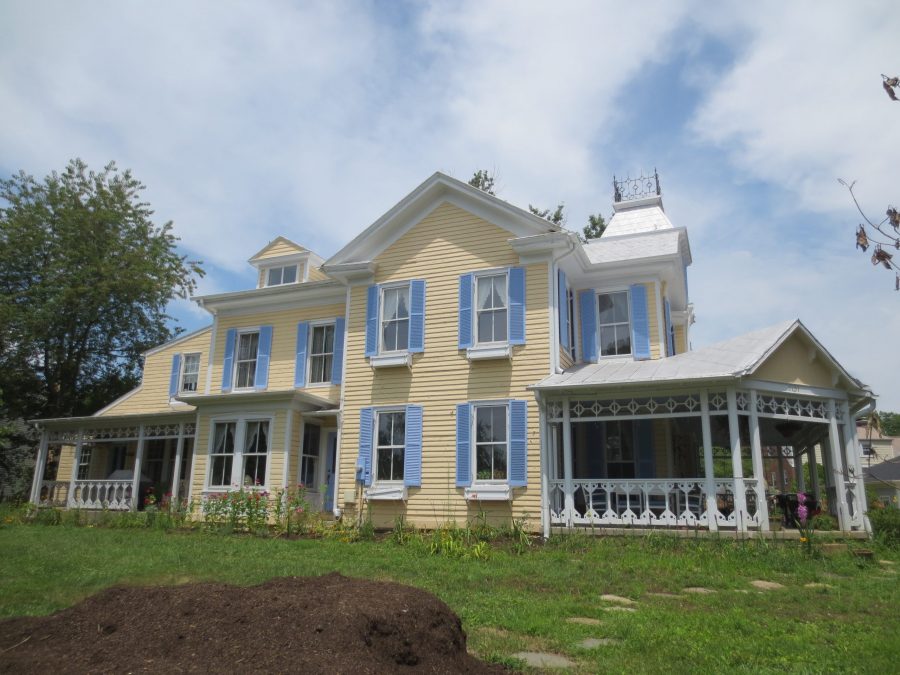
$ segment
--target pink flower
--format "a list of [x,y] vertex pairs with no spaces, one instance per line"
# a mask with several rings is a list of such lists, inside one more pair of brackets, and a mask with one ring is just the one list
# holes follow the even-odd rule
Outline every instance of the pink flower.
[[798,504],[803,505],[807,501],[807,497],[805,493],[801,492],[797,494],[797,498]]
[[807,520],[808,516],[808,509],[802,502],[797,509],[797,516],[801,524],[805,524]]

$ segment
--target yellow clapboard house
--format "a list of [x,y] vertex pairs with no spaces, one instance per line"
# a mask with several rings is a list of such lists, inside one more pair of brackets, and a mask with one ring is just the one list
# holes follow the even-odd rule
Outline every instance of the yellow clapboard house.
[[[602,527],[692,528],[738,532],[771,530],[773,498],[806,491],[830,511],[843,531],[867,531],[855,416],[874,401],[870,390],[844,370],[800,321],[790,321],[694,351],[689,344],[694,315],[686,280],[691,257],[687,231],[667,219],[656,176],[616,183],[612,217],[602,237],[583,243],[575,233],[441,173],[435,173],[328,260],[281,236],[248,259],[257,272],[257,288],[194,298],[212,316],[212,325],[146,352],[142,385],[90,417],[41,420],[42,437],[31,498],[37,505],[92,509],[141,509],[150,492],[199,505],[208,496],[242,488],[274,494],[290,486],[304,485],[317,509],[340,518],[371,517],[376,526],[390,526],[399,517],[425,528],[481,516],[497,523],[522,518],[548,536],[555,528]],[[767,483],[764,467],[776,459],[793,467],[794,482]]]

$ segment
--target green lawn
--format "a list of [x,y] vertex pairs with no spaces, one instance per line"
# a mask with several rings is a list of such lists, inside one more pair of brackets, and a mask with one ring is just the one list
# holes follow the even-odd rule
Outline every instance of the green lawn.
[[[522,555],[496,548],[488,561],[431,556],[422,546],[400,546],[390,541],[345,543],[329,540],[296,540],[61,526],[10,525],[0,527],[0,616],[50,613],[111,584],[169,584],[201,579],[251,585],[281,575],[314,575],[335,571],[354,576],[393,580],[425,588],[437,594],[462,617],[471,649],[483,658],[511,663],[508,655],[521,650],[548,650],[568,656],[585,671],[802,671],[894,672],[900,662],[900,589],[900,552],[877,550],[874,562],[863,562],[846,552],[827,558],[809,558],[794,544],[684,540],[660,536],[639,539],[570,537],[534,547]],[[613,604],[599,598],[608,593],[635,599],[636,612],[604,611]],[[589,651],[576,646],[585,637],[612,638],[619,642]],[[786,588],[759,592],[749,584],[754,580],[776,581]],[[700,585],[716,592],[705,595],[684,595],[681,589]],[[599,619],[599,625],[580,625],[565,621],[572,616]],[[676,598],[649,595],[660,592],[679,594]],[[808,582],[828,585],[809,589]]]

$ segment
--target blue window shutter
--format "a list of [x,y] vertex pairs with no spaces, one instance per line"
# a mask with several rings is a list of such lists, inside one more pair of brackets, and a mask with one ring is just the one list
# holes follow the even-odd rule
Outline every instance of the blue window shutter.
[[260,326],[257,359],[254,386],[256,390],[263,390],[267,388],[268,382],[268,375],[271,352],[273,326]]
[[232,386],[234,357],[234,353],[237,333],[237,329],[232,328],[227,331],[226,336],[225,349],[223,361],[222,386],[222,392],[231,392]]
[[650,358],[650,345],[649,322],[646,287],[641,284],[635,284],[630,287],[632,329],[632,347],[634,360],[645,360]]
[[472,455],[471,436],[471,407],[469,403],[457,404],[456,429],[457,456],[456,477],[456,486],[461,487],[468,487],[472,484],[471,459]]
[[557,298],[559,318],[559,344],[568,352],[572,346],[569,343],[569,324],[567,286],[567,281],[565,272],[560,268],[558,271],[558,289]]
[[422,450],[423,407],[418,405],[407,405],[405,419],[405,438],[404,475],[404,485],[410,487],[421,487]]
[[587,289],[579,292],[579,304],[581,323],[581,329],[582,357],[584,362],[597,362],[598,358],[597,300],[594,289]]
[[466,349],[473,346],[473,274],[470,273],[459,276],[459,286],[458,349]]
[[667,355],[672,356],[675,354],[674,336],[672,328],[670,303],[667,297],[664,302],[665,320],[665,329],[667,349]]
[[339,384],[342,382],[344,351],[345,317],[337,317],[335,320],[333,356],[331,380],[333,384]]
[[509,485],[513,487],[527,486],[527,402],[523,400],[511,400],[510,405],[509,443],[510,450],[509,473]]
[[378,348],[378,328],[379,306],[379,287],[376,285],[370,285],[367,290],[366,326],[365,341],[365,357],[376,356]]
[[309,338],[309,322],[298,322],[297,327],[296,350],[295,373],[294,388],[302,388],[306,386],[307,370],[307,354]]
[[408,348],[409,352],[416,353],[424,351],[425,328],[425,296],[426,287],[425,280],[412,280],[410,283],[410,312]]
[[359,444],[358,458],[356,466],[357,474],[357,480],[363,482],[366,486],[370,486],[372,481],[372,474],[371,469],[372,465],[373,443],[374,411],[372,407],[361,408],[360,415]]
[[509,305],[508,315],[509,325],[509,344],[514,345],[521,345],[526,343],[525,306],[525,269],[520,267],[511,267],[508,272],[509,281],[508,285]]
[[181,366],[181,353],[175,353],[172,358],[172,363],[169,388],[169,397],[172,398],[179,392],[179,378]]
[[634,420],[634,434],[635,445],[637,449],[638,463],[638,478],[655,478],[655,452],[653,442],[653,424],[652,420]]

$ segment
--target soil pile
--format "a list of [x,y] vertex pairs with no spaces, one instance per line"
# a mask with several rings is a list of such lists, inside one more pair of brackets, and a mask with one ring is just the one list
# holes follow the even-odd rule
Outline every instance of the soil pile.
[[208,583],[163,587],[112,587],[52,616],[19,618],[0,622],[0,672],[275,672],[381,673],[390,672],[483,673],[499,671],[466,653],[466,637],[459,618],[442,601],[425,591],[397,584],[354,579],[332,574],[321,577],[281,578],[251,588]]

